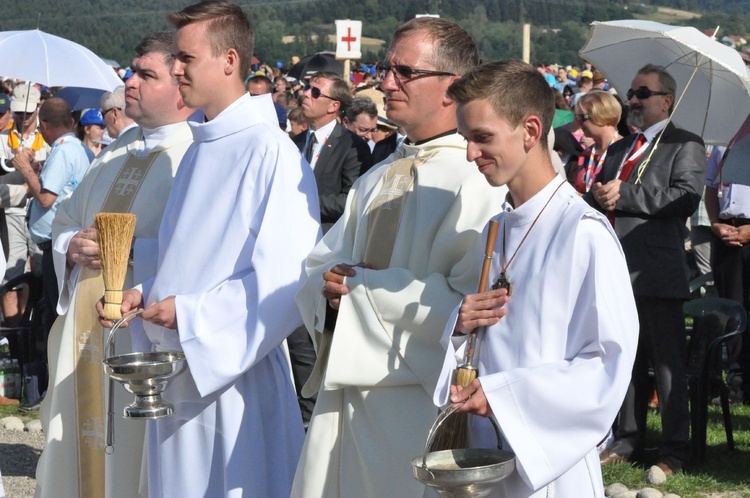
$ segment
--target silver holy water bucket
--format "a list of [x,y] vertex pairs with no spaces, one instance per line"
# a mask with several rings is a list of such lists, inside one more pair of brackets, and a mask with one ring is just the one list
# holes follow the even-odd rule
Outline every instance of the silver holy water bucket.
[[412,465],[415,478],[435,490],[442,498],[476,498],[497,496],[497,488],[500,482],[515,470],[515,454],[501,450],[501,439],[499,429],[494,421],[490,418],[498,440],[498,449],[485,449],[473,448],[428,452],[431,447],[439,426],[463,404],[452,406],[441,412],[430,430],[423,455],[412,460]]
[[171,379],[183,371],[185,364],[185,357],[183,353],[175,351],[147,352],[141,352],[110,356],[114,350],[115,342],[115,332],[126,321],[138,315],[145,310],[141,309],[136,311],[128,313],[115,323],[109,333],[105,354],[104,367],[106,374],[111,378],[121,383],[130,392],[136,396],[134,402],[124,408],[123,416],[127,418],[154,419],[171,415],[175,412],[173,405],[161,397],[161,393],[166,389]]

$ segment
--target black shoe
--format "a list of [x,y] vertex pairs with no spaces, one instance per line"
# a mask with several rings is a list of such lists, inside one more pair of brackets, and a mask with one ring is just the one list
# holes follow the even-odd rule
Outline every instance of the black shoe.
[[18,409],[22,411],[29,412],[39,411],[42,403],[45,397],[39,397],[35,402],[31,403],[25,403],[20,405]]

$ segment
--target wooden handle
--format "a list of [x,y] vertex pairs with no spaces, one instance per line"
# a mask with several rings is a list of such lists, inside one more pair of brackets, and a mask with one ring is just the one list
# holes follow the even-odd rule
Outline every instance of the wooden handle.
[[[499,221],[491,220],[489,225],[483,263],[479,281],[478,292],[486,292],[488,287],[489,276],[491,265],[492,257],[498,233]],[[473,364],[476,346],[477,328],[471,331],[467,344],[464,360],[462,367],[468,367],[473,368]],[[471,374],[476,378],[476,371]]]
[[488,287],[489,276],[494,248],[499,229],[499,221],[493,220],[489,222],[489,226],[483,262],[478,289],[478,293],[486,292]]

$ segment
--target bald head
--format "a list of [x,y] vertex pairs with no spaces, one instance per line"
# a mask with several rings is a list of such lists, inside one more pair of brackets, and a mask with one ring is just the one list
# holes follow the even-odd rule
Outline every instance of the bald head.
[[46,123],[50,128],[57,129],[63,129],[67,131],[72,131],[73,127],[73,121],[70,107],[65,100],[58,98],[50,98],[45,101],[39,112],[39,120]]

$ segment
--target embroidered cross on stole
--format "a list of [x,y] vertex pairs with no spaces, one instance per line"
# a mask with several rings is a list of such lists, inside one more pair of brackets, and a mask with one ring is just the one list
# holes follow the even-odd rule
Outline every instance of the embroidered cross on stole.
[[[75,346],[72,350],[73,359],[76,413],[76,427],[78,436],[79,486],[79,497],[105,496],[105,431],[106,409],[105,405],[107,380],[102,365],[104,350],[104,332],[98,322],[95,304],[104,294],[104,285],[100,270],[93,270],[83,267],[74,297],[74,328]],[[100,212],[129,212],[132,207],[134,200],[159,152],[155,152],[141,158],[129,153],[101,208]]]
[[371,264],[374,269],[384,269],[389,267],[397,234],[399,230],[402,214],[408,194],[412,189],[417,167],[427,159],[410,157],[398,159],[390,166],[384,177],[382,187],[370,207],[368,233],[365,251],[364,262]]

